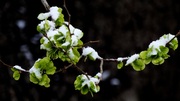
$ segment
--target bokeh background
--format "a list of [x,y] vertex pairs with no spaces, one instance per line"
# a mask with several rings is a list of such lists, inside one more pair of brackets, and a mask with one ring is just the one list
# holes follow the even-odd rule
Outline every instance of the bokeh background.
[[[129,56],[135,53],[139,53],[141,50],[145,50],[152,41],[157,39],[164,34],[170,33],[175,34],[180,30],[180,0],[66,0],[67,7],[71,15],[71,24],[80,29],[84,32],[84,36],[82,40],[85,42],[96,40],[101,42],[94,44],[89,44],[99,52],[99,55],[105,58],[115,58],[123,56]],[[136,72],[130,67],[125,67],[120,70],[116,70],[116,63],[110,62],[104,63],[104,69],[103,80],[100,84],[101,89],[100,92],[91,97],[91,95],[81,95],[79,91],[75,91],[73,83],[77,75],[82,73],[73,68],[73,67],[64,72],[51,76],[51,87],[47,88],[36,85],[30,82],[28,74],[22,73],[19,81],[15,81],[12,77],[11,69],[1,64],[0,65],[0,101],[80,101],[180,101],[180,58],[180,48],[175,51],[170,50],[169,54],[172,56],[162,65],[158,66],[150,65],[146,66],[146,69],[140,72]],[[45,9],[39,0],[0,0],[0,59],[12,66],[17,64],[28,70],[37,59],[45,56],[45,51],[39,49],[39,39],[41,38],[41,34],[36,31],[36,27],[39,22],[36,18],[40,12],[45,12]],[[96,74],[99,70],[99,61],[95,62],[88,61],[88,63],[79,63],[78,66],[92,75]],[[63,0],[47,0],[51,6],[58,6],[63,7]],[[61,68],[65,65],[61,62],[56,60],[56,64]],[[68,18],[66,11],[64,11],[66,21]]]

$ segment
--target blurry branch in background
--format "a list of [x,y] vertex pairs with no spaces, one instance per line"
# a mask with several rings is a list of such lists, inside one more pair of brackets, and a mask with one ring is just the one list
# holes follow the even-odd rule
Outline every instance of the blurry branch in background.
[[47,11],[49,11],[50,7],[47,1],[45,0],[41,0],[42,3]]

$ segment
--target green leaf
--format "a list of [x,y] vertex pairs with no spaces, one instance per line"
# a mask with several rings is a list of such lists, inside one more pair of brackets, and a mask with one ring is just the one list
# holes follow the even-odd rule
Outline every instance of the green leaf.
[[91,81],[90,84],[90,88],[93,92],[97,93],[98,91],[99,93],[100,87]]
[[146,59],[147,57],[147,53],[149,52],[145,51],[141,51],[143,52],[140,52],[140,58],[142,59]]
[[169,48],[174,49],[172,50],[176,50],[178,47],[178,42],[177,38],[174,38],[169,44]]
[[148,58],[142,61],[146,64],[148,64],[153,60],[151,58]]
[[75,83],[74,82],[75,90],[81,90],[81,87],[82,85],[80,81]]
[[12,67],[11,70],[14,72],[18,70]]
[[90,88],[93,92],[97,92],[96,87],[96,86],[91,80],[90,83]]
[[60,7],[58,10],[60,14],[58,18],[55,22],[56,26],[61,26],[64,22],[64,15],[62,13],[62,9]]
[[34,65],[36,68],[40,68],[40,69],[45,71],[46,74],[53,75],[55,73],[56,69],[56,68],[53,63],[50,59],[49,57],[43,57],[45,58],[41,59],[34,64]]
[[45,34],[45,32],[43,28],[42,30],[38,24],[37,28],[36,28],[39,33]]
[[81,94],[86,95],[88,93],[89,89],[87,85],[85,85],[85,86],[81,88]]
[[131,62],[131,64],[134,70],[139,71],[144,70],[145,69],[145,65],[143,61],[140,59],[135,60],[132,64]]
[[170,57],[170,55],[166,54],[164,54],[163,53],[162,58],[166,59]]
[[37,79],[34,73],[30,73],[30,81],[34,83],[35,84],[37,84],[39,82],[38,77]]
[[78,46],[80,46],[80,49],[83,45],[83,42],[80,40],[78,40]]
[[20,76],[20,73],[17,69],[15,72],[14,70],[13,77],[15,80],[19,80]]
[[49,82],[50,84],[50,79],[49,78],[45,73],[42,77],[41,82],[40,80],[39,85],[47,87],[51,86],[50,85]]
[[169,52],[169,48],[162,46],[160,46],[160,50],[162,50],[160,52],[164,53],[162,54],[167,54]]
[[123,66],[123,62],[118,62],[117,67],[119,69],[121,69]]
[[[47,51],[46,56],[52,59],[58,59],[59,57],[59,53],[61,52],[57,49],[53,48],[50,49],[52,50]],[[64,55],[62,52],[60,53],[63,55]]]
[[55,73],[56,69],[54,66],[48,69],[46,69],[46,74],[51,75],[53,75]]
[[155,65],[159,65],[164,63],[164,59],[161,57],[156,57],[158,58],[154,58],[152,61],[153,64]]
[[48,20],[45,20],[44,29],[46,33],[50,28],[50,24],[49,26]]
[[[144,51],[140,52],[140,57],[145,64],[149,64],[151,61],[152,60],[150,56],[148,56],[148,51]],[[150,51],[150,50],[149,49],[149,51]]]

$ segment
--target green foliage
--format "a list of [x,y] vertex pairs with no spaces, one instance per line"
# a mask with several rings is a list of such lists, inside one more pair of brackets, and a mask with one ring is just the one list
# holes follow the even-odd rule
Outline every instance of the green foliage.
[[34,65],[29,71],[30,71],[30,81],[36,84],[38,84],[42,86],[48,87],[50,86],[49,82],[50,84],[50,80],[48,76],[49,75],[53,75],[55,73],[56,69],[56,68],[53,63],[50,59],[51,58],[46,57],[45,58],[37,60]]
[[[62,14],[62,10],[61,8],[57,8],[59,9],[55,12],[60,15],[58,17],[54,22],[54,20],[50,21],[46,19],[51,16],[47,16],[47,13],[51,15],[51,12],[43,13],[42,13],[37,17],[41,20],[43,20],[37,27],[37,31],[38,31],[44,35],[41,39],[40,41],[41,45],[41,49],[47,50],[46,51],[46,56],[52,59],[59,59],[63,61],[63,62],[67,62],[75,64],[79,61],[80,57],[80,54],[78,50],[80,48],[82,48],[83,44],[84,43],[80,40],[83,36],[83,32],[80,30],[73,27],[72,25],[68,26],[67,22],[64,22],[64,15]],[[60,13],[57,13],[58,12]]]
[[92,76],[85,77],[88,75],[82,75],[84,74],[77,76],[75,82],[74,81],[75,90],[80,90],[81,94],[85,95],[85,93],[86,95],[89,91],[93,97],[93,93],[96,93],[100,91],[100,88],[98,84],[99,81],[97,77],[96,79],[96,75],[95,77],[90,77]]
[[118,62],[117,67],[119,69],[121,69],[123,66],[123,62]]
[[62,13],[62,8],[58,8],[59,16],[57,20],[56,19],[55,23],[57,26],[61,26],[64,22],[64,15]]
[[11,68],[11,69],[13,72],[13,77],[15,80],[19,80],[20,78],[20,71],[14,68]]
[[145,68],[145,63],[142,61],[144,60],[139,59],[135,60],[135,61],[131,63],[131,67],[132,66],[134,70],[139,71],[146,69]]
[[174,49],[172,50],[176,50],[178,47],[178,42],[177,38],[174,38],[169,44],[169,48]]
[[151,57],[148,56],[148,51],[144,51],[140,52],[140,57],[145,64],[149,64],[151,61],[152,60]]

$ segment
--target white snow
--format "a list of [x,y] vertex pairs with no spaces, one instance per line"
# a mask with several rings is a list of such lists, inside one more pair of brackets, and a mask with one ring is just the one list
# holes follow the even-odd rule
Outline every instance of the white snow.
[[173,35],[169,33],[170,34],[165,35],[159,38],[161,39],[154,41],[149,44],[149,48],[152,48],[152,52],[149,54],[150,56],[153,55],[157,55],[158,51],[160,51],[159,47],[160,49],[160,46],[165,46],[173,37],[174,39],[174,35]]
[[21,67],[22,66],[16,65],[12,67],[14,68],[21,71],[27,71]]
[[56,30],[50,30],[47,32],[47,36],[50,40],[51,41],[55,42],[56,43],[55,39],[54,41],[54,36],[58,34],[58,31]]
[[83,52],[82,55],[85,56],[90,55],[90,56],[94,58],[92,59],[98,59],[96,58],[101,59],[102,59],[94,49],[90,47],[85,47],[87,48],[83,48]]
[[29,71],[31,73],[35,73],[35,76],[40,79],[41,77],[42,79],[42,76],[40,72],[40,69],[33,66]]
[[66,42],[61,45],[63,46],[67,46],[71,43],[68,42]]
[[59,27],[58,31],[62,33],[64,36],[65,38],[67,35],[68,29],[65,25],[61,25],[63,26]]
[[40,24],[37,25],[40,26],[40,29],[44,29],[45,24],[47,24],[51,27],[50,28],[49,30],[53,30],[55,27],[55,23],[51,21],[48,20],[42,21],[41,20]]
[[135,54],[130,57],[129,58],[126,62],[125,66],[126,65],[128,65],[135,61],[135,60],[139,58],[139,54]]
[[72,35],[71,38],[72,42],[72,46],[74,46],[78,45],[78,40],[76,36],[74,35]]
[[101,81],[99,79],[92,77],[88,75],[89,78],[88,79],[86,75],[83,75],[82,79],[83,81],[82,86],[88,85],[86,86],[90,87],[90,83],[91,81],[94,85],[99,83]]
[[95,51],[94,49],[90,47],[85,47],[87,48],[83,48],[83,52],[82,55],[85,56],[86,56]]
[[69,57],[72,59],[73,59],[75,55],[74,54],[71,48],[70,50],[69,48],[68,53]]
[[40,13],[37,18],[40,20],[42,20],[47,19],[50,15],[49,11],[48,13]]
[[89,79],[91,80],[89,81],[95,82],[93,83],[97,84],[101,81],[98,79],[93,77]]
[[[72,34],[74,33],[75,28],[70,24],[69,27],[71,35]],[[64,22],[67,26],[69,23],[69,22],[66,21]]]
[[45,44],[48,44],[49,40],[45,37],[43,37],[44,42],[40,45],[40,49],[50,50],[50,48],[45,47]]
[[98,72],[96,75],[99,79],[100,78],[102,77],[102,74]]
[[123,60],[127,60],[129,58],[127,57],[121,57],[117,58],[117,61],[122,62]]
[[74,29],[74,35],[79,39],[81,39],[83,35],[83,32],[79,29],[75,28],[77,29]]
[[50,10],[50,12],[49,12],[53,20],[56,21],[58,18],[60,14],[61,13],[57,10],[60,8],[56,7],[51,7]]

